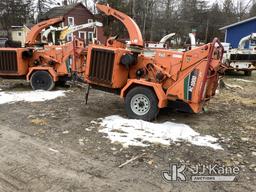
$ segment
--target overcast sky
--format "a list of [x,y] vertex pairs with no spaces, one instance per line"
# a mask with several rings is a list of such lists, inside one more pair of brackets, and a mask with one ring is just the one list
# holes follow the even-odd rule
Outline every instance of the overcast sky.
[[[233,2],[236,6],[237,2],[238,1],[243,2],[245,6],[246,5],[250,2],[250,1],[250,0],[233,0]],[[221,4],[222,2],[223,4],[224,0],[206,0],[211,3],[215,3],[216,1]],[[252,0],[251,1],[251,3],[252,1]]]
[[[254,0],[233,0],[233,2],[236,6],[238,1],[239,1],[243,3],[243,6],[246,6],[247,4],[252,2]],[[208,3],[211,4],[217,2],[221,5],[224,1],[225,0],[204,0],[206,1],[210,2]],[[87,0],[88,3],[90,7],[93,6],[93,0]],[[56,0],[56,5],[57,3],[57,2],[61,4],[62,4],[63,0]],[[33,0],[36,2],[37,2],[37,0]]]

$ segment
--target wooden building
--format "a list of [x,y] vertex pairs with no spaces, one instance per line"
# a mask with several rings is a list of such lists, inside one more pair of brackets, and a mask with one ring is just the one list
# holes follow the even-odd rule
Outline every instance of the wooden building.
[[[79,25],[92,22],[95,21],[95,17],[92,12],[85,7],[82,3],[78,3],[76,4],[66,5],[59,7],[52,8],[52,9],[47,12],[42,16],[41,16],[40,20],[45,20],[57,17],[63,16],[65,20],[62,24],[62,26],[66,26]],[[67,36],[67,41],[71,41],[73,39],[74,35],[77,37],[84,39],[87,44],[91,42],[93,37],[96,37],[100,42],[104,44],[106,40],[106,36],[105,38],[104,33],[103,27],[97,27],[96,31],[95,33],[94,28],[91,28],[83,29]]]

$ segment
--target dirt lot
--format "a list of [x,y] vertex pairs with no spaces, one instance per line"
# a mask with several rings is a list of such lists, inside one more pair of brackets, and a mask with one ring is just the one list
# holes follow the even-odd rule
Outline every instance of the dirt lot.
[[[85,105],[84,98],[85,90],[75,87],[69,88],[68,96],[45,102],[31,103],[21,102],[17,103],[0,105],[0,192],[32,191],[39,192],[69,192],[78,191],[85,192],[102,191],[111,192],[124,191],[131,192],[144,191],[164,192],[187,191],[203,192],[210,191],[231,191],[235,192],[248,191],[256,191],[256,114],[256,73],[251,77],[247,77],[236,75],[225,77],[225,83],[239,86],[229,89],[222,89],[218,95],[211,101],[206,112],[199,114],[188,114],[166,109],[161,111],[157,122],[171,121],[177,123],[185,123],[201,134],[217,137],[224,150],[214,150],[210,148],[196,146],[183,142],[177,143],[170,146],[152,145],[146,148],[138,147],[123,148],[120,144],[113,144],[102,134],[98,132],[99,126],[90,122],[111,115],[119,115],[126,117],[123,102],[117,96],[94,90],[91,91],[88,105]],[[161,171],[168,169],[170,163],[184,163],[188,165],[205,164],[220,164],[228,166],[239,166],[241,171],[237,182],[175,182],[165,183],[161,177]],[[0,88],[4,90],[13,90],[18,91],[31,90],[25,82],[0,80]],[[135,156],[144,153],[146,155],[119,169],[118,166]],[[254,82],[245,82],[240,79],[250,80]]]

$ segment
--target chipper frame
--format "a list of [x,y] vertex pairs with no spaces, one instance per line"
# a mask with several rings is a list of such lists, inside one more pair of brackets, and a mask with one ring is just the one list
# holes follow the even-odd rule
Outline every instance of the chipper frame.
[[40,89],[45,90],[51,90],[54,86],[56,82],[64,80],[71,77],[73,73],[84,73],[84,64],[85,59],[84,50],[84,42],[75,38],[72,42],[70,42],[60,45],[43,44],[40,40],[40,34],[42,30],[47,28],[53,25],[63,22],[63,16],[58,18],[54,18],[46,21],[43,21],[33,26],[31,30],[27,36],[25,48],[0,48],[0,77],[7,78],[23,78],[28,80],[34,90]]
[[136,23],[128,16],[108,6],[97,4],[97,8],[106,14],[114,17],[122,22],[126,28],[129,34],[131,44],[129,45],[112,38],[109,39],[106,46],[100,45],[90,45],[88,49],[85,78],[91,87],[110,92],[120,94],[121,97],[125,99],[125,106],[127,113],[130,118],[136,118],[150,121],[156,118],[160,108],[167,107],[168,103],[176,102],[184,105],[182,109],[191,111],[197,113],[202,111],[204,105],[215,93],[218,84],[220,64],[223,53],[223,48],[218,39],[216,37],[212,43],[207,44],[186,52],[181,52],[169,50],[161,49],[154,50],[155,54],[149,57],[143,54],[144,44],[140,30]]

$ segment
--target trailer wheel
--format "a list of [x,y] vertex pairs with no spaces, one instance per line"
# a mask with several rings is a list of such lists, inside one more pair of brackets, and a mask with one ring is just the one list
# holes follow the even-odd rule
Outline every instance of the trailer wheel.
[[244,74],[247,76],[251,76],[252,75],[252,71],[244,71]]
[[129,118],[140,119],[147,121],[150,121],[154,120],[157,116],[159,111],[158,104],[158,100],[154,92],[154,91],[147,87],[139,86],[132,88],[127,94],[125,100],[125,106],[127,114]]
[[54,83],[52,76],[46,71],[37,71],[33,73],[30,80],[30,83],[33,90],[44,90],[49,91],[53,89],[55,85],[55,81]]

